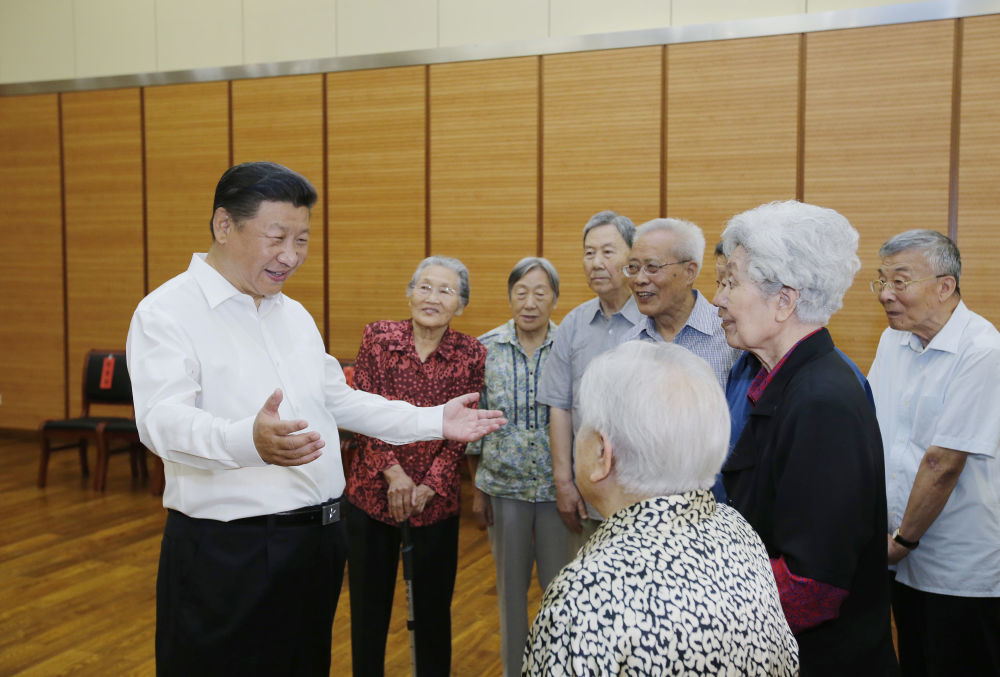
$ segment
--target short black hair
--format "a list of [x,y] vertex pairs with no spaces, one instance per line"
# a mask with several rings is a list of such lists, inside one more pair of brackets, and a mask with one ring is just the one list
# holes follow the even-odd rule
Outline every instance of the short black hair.
[[213,223],[215,211],[220,207],[226,209],[238,226],[243,221],[254,218],[262,201],[288,202],[294,206],[312,208],[318,199],[317,191],[305,177],[282,165],[271,162],[249,162],[236,165],[226,170],[219,181],[215,193],[210,229],[214,241],[215,236]]

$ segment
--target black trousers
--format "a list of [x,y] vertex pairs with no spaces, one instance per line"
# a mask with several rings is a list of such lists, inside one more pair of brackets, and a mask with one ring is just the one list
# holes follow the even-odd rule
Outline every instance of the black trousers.
[[975,598],[950,596],[919,591],[894,580],[892,584],[892,605],[897,629],[901,672],[902,677],[919,676],[1000,676],[1000,598]]
[[[350,550],[348,573],[350,597],[353,674],[357,677],[381,677],[384,673],[386,644],[400,554],[401,529],[373,519],[363,511],[348,503],[346,508]],[[459,517],[455,516],[429,526],[412,528],[414,547],[413,595],[418,676],[423,677],[446,677],[450,674],[451,652],[451,621],[450,610],[457,569]]]
[[332,625],[342,583],[346,551],[346,529],[343,521],[327,525],[281,526],[196,519],[170,510],[164,532],[157,583],[156,663],[159,676],[226,675],[328,676],[330,669]]

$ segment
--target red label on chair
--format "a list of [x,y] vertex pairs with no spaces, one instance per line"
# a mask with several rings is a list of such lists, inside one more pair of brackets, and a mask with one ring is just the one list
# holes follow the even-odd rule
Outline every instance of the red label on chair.
[[99,384],[99,388],[103,390],[112,388],[114,372],[115,357],[112,354],[103,359],[101,378]]

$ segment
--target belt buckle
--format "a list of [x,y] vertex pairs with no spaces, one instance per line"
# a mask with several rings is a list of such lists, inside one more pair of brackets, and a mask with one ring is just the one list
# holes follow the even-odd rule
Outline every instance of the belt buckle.
[[335,502],[321,507],[321,524],[324,526],[333,523],[340,521],[340,507],[339,502]]

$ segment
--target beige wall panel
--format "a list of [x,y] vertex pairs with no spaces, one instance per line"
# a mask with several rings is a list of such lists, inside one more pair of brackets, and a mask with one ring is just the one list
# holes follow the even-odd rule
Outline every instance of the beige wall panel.
[[592,295],[582,275],[582,229],[591,215],[607,208],[629,216],[638,224],[659,215],[663,47],[656,46],[630,49],[543,56],[543,253],[559,269],[561,280],[561,300],[554,317],[558,318]]
[[335,30],[336,0],[295,0],[280,2],[269,0],[243,0],[244,43],[244,61],[249,64],[335,57]]
[[156,41],[158,70],[165,71],[234,65],[244,63],[244,29],[242,0],[170,0],[156,2]]
[[616,0],[613,4],[602,0],[549,0],[550,14],[550,36],[554,37],[558,36],[579,35],[663,27],[671,26],[671,2],[662,0]]
[[210,223],[215,186],[229,164],[229,102],[227,81],[148,88],[145,92],[145,126],[146,142],[148,287],[150,291],[188,268],[192,252],[206,252],[211,242]]
[[677,26],[749,19],[764,17],[799,14],[806,11],[806,0],[756,0],[750,3],[743,0],[671,0],[673,25]]
[[82,362],[89,349],[124,349],[131,315],[143,295],[144,260],[143,255],[142,130],[140,93],[138,89],[70,93],[63,96],[63,138],[65,183],[69,393],[71,413],[79,412]]
[[287,166],[304,175],[317,189],[319,199],[312,213],[309,253],[307,260],[284,287],[285,293],[302,303],[313,316],[325,336],[324,307],[324,253],[325,247],[323,213],[323,75],[301,76],[233,81],[232,85],[233,109],[233,163],[263,160],[273,161]]
[[471,45],[508,42],[516,40],[543,39],[549,37],[549,4],[531,0],[440,0],[438,6],[439,46]]
[[438,0],[337,0],[336,23],[336,44],[338,56],[380,53],[433,48],[438,46]]
[[379,319],[402,319],[410,316],[404,291],[416,264],[425,254],[425,207],[426,67],[412,67],[328,74],[328,93],[329,253],[330,353],[342,359],[355,359],[364,325]]
[[3,207],[0,223],[5,251],[10,254],[0,274],[0,295],[3,299],[3,321],[0,325],[0,428],[35,429],[44,418],[65,416],[64,325],[62,235],[58,104],[57,95],[0,98],[0,203]]
[[954,22],[944,21],[820,33],[807,35],[804,200],[835,209],[845,215],[860,232],[859,255],[863,264],[844,300],[844,307],[833,317],[830,327],[836,342],[866,372],[886,323],[883,311],[866,284],[877,275],[879,246],[891,235],[912,228],[930,228],[947,232],[950,131]]
[[1000,15],[965,19],[962,64],[961,138],[959,167],[958,240],[963,260],[961,286],[963,297],[972,309],[1000,327],[1000,259],[996,256],[1000,248],[1000,189],[997,184],[1000,173],[1000,51]]
[[156,51],[156,0],[89,0],[75,3],[73,13],[75,45],[76,77],[86,77],[153,72],[157,70]]
[[520,258],[537,254],[538,148],[538,57],[436,65],[430,67],[430,168],[431,253],[458,257],[469,267],[472,287],[470,305],[453,324],[455,329],[477,336],[509,319],[510,310],[506,292],[507,273]]
[[672,45],[667,50],[667,94],[666,203],[668,216],[691,220],[701,226],[706,236],[705,261],[697,286],[710,300],[715,290],[714,257],[712,253],[727,220],[734,214],[772,200],[795,199],[796,181],[799,35]]
[[73,9],[72,0],[0,0],[0,83],[72,78],[76,75],[74,54]]

